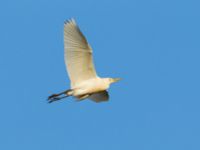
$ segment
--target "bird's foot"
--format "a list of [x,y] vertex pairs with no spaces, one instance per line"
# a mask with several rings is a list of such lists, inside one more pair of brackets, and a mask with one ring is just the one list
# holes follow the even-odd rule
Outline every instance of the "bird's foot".
[[[59,95],[61,94],[54,94],[50,96],[49,96],[47,100],[48,100],[48,103],[52,103],[52,102],[60,100],[64,98],[68,97],[68,95],[62,96]],[[59,96],[60,96],[60,97],[59,98]]]
[[52,95],[48,97],[48,100],[56,98],[60,95],[57,94],[52,94]]
[[53,103],[52,102],[60,100],[69,96],[70,96],[69,92],[72,91],[71,89],[69,90],[67,90],[58,94],[52,94],[52,95],[47,98],[49,99],[47,99],[49,103]]

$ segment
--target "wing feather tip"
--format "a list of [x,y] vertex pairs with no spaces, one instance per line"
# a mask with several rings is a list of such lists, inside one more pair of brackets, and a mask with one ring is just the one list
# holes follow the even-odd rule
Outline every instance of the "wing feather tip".
[[70,19],[64,21],[64,25],[72,24],[76,25],[76,22],[74,18],[70,18]]

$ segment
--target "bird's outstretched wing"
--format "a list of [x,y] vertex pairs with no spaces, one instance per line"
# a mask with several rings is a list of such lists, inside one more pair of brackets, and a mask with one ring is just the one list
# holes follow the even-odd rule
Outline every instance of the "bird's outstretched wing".
[[93,101],[98,103],[99,102],[108,101],[109,99],[109,95],[107,91],[103,91],[101,92],[95,93],[89,96],[88,98],[92,100]]
[[69,77],[71,81],[71,86],[72,86],[85,80],[87,80],[96,77],[97,75],[94,67],[92,55],[92,50],[86,39],[82,33],[79,28],[76,24],[76,22],[72,19],[73,20],[66,21],[64,25],[64,52],[65,62]]

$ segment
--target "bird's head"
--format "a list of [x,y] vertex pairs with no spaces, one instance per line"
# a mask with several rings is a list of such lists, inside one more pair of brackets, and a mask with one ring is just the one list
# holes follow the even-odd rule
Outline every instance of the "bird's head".
[[119,81],[120,80],[122,79],[120,78],[108,78],[109,80],[110,85],[111,84]]

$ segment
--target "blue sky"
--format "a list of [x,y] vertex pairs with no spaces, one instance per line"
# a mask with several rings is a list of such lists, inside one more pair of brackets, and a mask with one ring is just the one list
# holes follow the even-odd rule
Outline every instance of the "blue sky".
[[[1,94],[0,117],[0,150],[34,150],[38,149],[59,150],[100,150],[104,149],[115,150],[134,150],[200,150],[200,145],[200,91],[200,72],[199,68],[200,62],[200,19],[199,1],[173,0],[164,1],[154,0],[125,0],[111,1],[103,0],[99,1],[85,0],[59,0],[55,1],[43,0],[9,0],[0,2],[0,42],[0,62],[1,74],[0,83]],[[109,91],[111,97],[109,102],[97,104],[90,101],[74,102],[73,98],[69,98],[61,102],[47,104],[46,99],[50,94],[62,91],[69,88],[69,80],[65,68],[63,56],[63,24],[65,20],[74,17],[94,50],[95,66],[100,77],[123,77],[122,81],[113,85]]]

